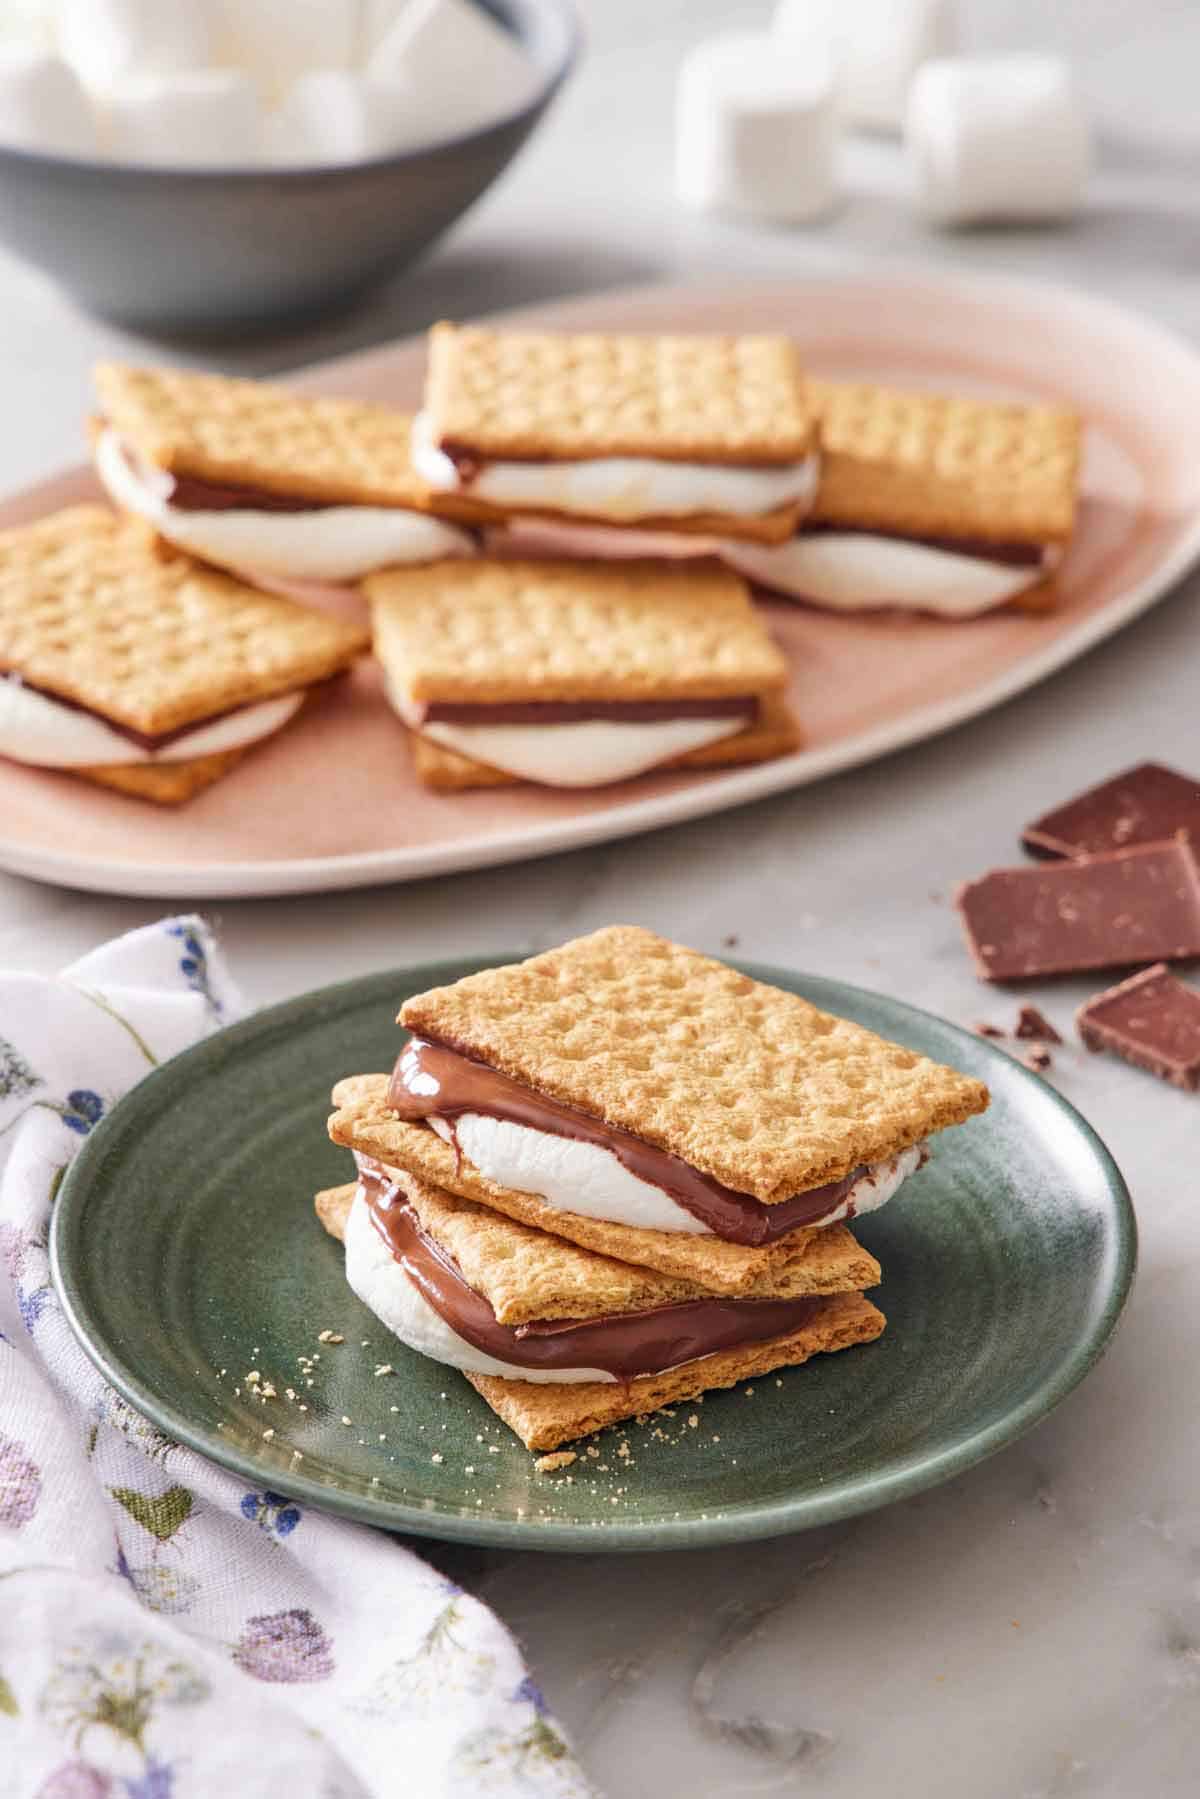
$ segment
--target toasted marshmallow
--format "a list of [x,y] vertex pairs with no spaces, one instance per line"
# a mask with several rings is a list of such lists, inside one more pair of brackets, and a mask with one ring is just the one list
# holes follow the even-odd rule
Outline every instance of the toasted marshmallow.
[[[457,1140],[460,1150],[479,1172],[499,1185],[538,1196],[555,1209],[638,1228],[707,1235],[704,1225],[664,1190],[635,1176],[607,1149],[482,1114],[465,1113],[455,1118],[453,1134],[447,1121],[433,1114],[427,1122],[447,1141]],[[917,1145],[868,1170],[819,1223],[822,1228],[877,1209],[891,1199],[905,1179],[921,1165],[922,1149]]]
[[424,1298],[373,1224],[367,1204],[360,1190],[354,1200],[345,1229],[345,1267],[347,1282],[360,1300],[407,1346],[439,1363],[473,1373],[543,1383],[613,1381],[616,1377],[604,1371],[586,1368],[541,1370],[506,1363],[484,1353],[459,1336]]
[[1003,605],[1045,580],[1058,555],[1048,549],[1041,563],[1014,566],[903,539],[850,531],[823,530],[800,534],[780,546],[763,546],[728,540],[716,546],[723,561],[772,591],[831,610],[851,612],[894,608],[935,614],[949,618],[969,618]]
[[141,765],[177,762],[237,748],[273,734],[289,722],[303,703],[304,693],[291,693],[237,710],[217,720],[201,724],[160,749],[152,751],[132,741],[96,715],[58,701],[13,679],[0,678],[0,755],[36,767],[59,768],[111,765]]
[[285,580],[325,582],[351,581],[377,568],[402,563],[419,563],[475,554],[475,543],[468,533],[428,515],[399,507],[333,506],[298,512],[274,512],[236,509],[208,511],[179,508],[169,502],[170,478],[135,458],[114,429],[101,432],[94,451],[97,472],[110,498],[121,508],[147,520],[167,540],[200,559],[241,572],[260,572]]
[[683,517],[704,513],[756,517],[792,503],[809,504],[816,490],[818,465],[815,455],[785,466],[738,467],[669,461],[664,459],[619,457],[574,460],[488,461],[465,488],[453,460],[433,441],[427,414],[421,413],[413,422],[412,461],[428,486],[439,492],[463,492],[497,506],[634,520],[647,517]]

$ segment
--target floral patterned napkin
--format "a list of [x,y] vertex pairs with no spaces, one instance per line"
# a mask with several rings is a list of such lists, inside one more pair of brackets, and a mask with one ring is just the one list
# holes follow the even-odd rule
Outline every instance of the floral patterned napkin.
[[238,1014],[241,1003],[207,927],[197,918],[169,919],[103,946],[54,979],[0,973],[0,1788],[7,1799],[245,1799],[292,1794],[328,1799],[457,1795],[584,1799],[590,1790],[502,1624],[482,1605],[386,1535],[309,1510],[279,1491],[256,1491],[155,1430],[107,1386],[70,1333],[49,1280],[46,1231],[56,1192],[75,1150],[121,1095],[151,1067]]

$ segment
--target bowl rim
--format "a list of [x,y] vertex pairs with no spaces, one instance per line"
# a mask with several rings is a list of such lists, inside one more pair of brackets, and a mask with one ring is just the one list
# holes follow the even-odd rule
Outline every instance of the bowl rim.
[[549,68],[536,92],[522,105],[481,126],[397,152],[346,162],[329,163],[228,165],[173,165],[76,156],[0,144],[0,167],[15,164],[109,182],[114,176],[136,180],[194,184],[231,183],[241,186],[259,182],[309,183],[323,179],[338,180],[359,172],[396,169],[425,160],[435,152],[451,151],[478,142],[535,117],[548,105],[573,70],[582,48],[583,28],[577,0],[525,0],[553,15],[564,32],[561,53]]

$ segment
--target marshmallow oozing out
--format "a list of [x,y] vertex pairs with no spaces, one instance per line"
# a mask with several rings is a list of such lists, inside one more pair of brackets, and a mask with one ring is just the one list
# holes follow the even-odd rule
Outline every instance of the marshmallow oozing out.
[[1068,217],[1080,206],[1090,169],[1091,147],[1087,115],[1067,62],[1052,56],[1025,55],[931,61],[918,72],[910,91],[905,128],[906,150],[923,210],[935,224],[956,225],[984,221],[1044,220]]
[[138,766],[176,762],[241,747],[275,733],[289,722],[304,702],[304,693],[292,693],[243,708],[196,727],[156,751],[140,746],[107,724],[102,718],[62,703],[15,680],[0,678],[0,756],[40,768],[68,768],[109,765]]
[[57,56],[17,45],[0,46],[0,143],[11,147],[59,155],[92,158],[98,153],[99,141],[96,120],[89,100],[75,72]]
[[792,43],[802,47],[817,41],[832,47],[839,71],[839,110],[847,122],[874,130],[898,133],[902,128],[910,85],[919,67],[930,58],[949,56],[958,48],[954,0],[779,0],[771,27],[781,45]]
[[[481,1114],[466,1113],[455,1118],[453,1135],[466,1159],[484,1176],[500,1185],[536,1195],[556,1209],[639,1228],[707,1235],[704,1225],[660,1188],[635,1176],[607,1149]],[[819,1221],[822,1227],[880,1208],[921,1164],[922,1150],[917,1145],[867,1170],[829,1215]],[[452,1140],[448,1123],[434,1114],[427,1121],[445,1140]]]
[[685,59],[678,77],[676,100],[676,173],[680,198],[695,209],[724,211],[789,222],[811,220],[827,212],[835,200],[837,115],[833,65],[827,49],[817,41],[794,47],[765,34],[725,34],[698,45]]
[[[739,467],[670,461],[656,458],[616,457],[521,462],[500,460],[486,462],[465,489],[472,497],[497,505],[634,520],[640,517],[685,516],[708,512],[754,517],[795,502],[809,504],[817,485],[817,458],[812,455],[801,462],[779,466]],[[428,416],[422,413],[413,421],[412,462],[424,481],[436,491],[455,492],[463,487],[455,462],[433,441]]]
[[353,1203],[345,1230],[345,1266],[347,1282],[360,1300],[407,1346],[435,1361],[469,1372],[543,1383],[614,1381],[612,1374],[588,1368],[541,1370],[510,1364],[491,1357],[459,1336],[421,1294],[372,1222],[367,1204],[360,1190]]
[[966,619],[1003,605],[1044,581],[1058,558],[1048,550],[1039,564],[1011,565],[899,538],[850,531],[824,530],[799,534],[784,545],[772,546],[726,541],[717,546],[717,552],[728,565],[772,591],[835,611],[898,609]]
[[259,160],[261,117],[258,93],[249,76],[238,70],[207,70],[198,72],[128,77],[114,85],[105,98],[108,151],[119,160],[165,166],[247,167]]
[[474,542],[468,534],[436,518],[402,508],[335,506],[300,512],[256,511],[252,509],[190,510],[170,504],[169,479],[138,460],[111,427],[102,432],[95,449],[96,468],[108,495],[121,509],[148,520],[164,538],[201,559],[234,570],[306,581],[348,582],[388,564],[424,562],[474,554]]

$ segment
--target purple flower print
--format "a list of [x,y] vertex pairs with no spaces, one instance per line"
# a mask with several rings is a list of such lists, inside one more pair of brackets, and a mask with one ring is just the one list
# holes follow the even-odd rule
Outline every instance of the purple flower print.
[[10,1278],[15,1282],[19,1281],[25,1269],[27,1244],[24,1235],[18,1227],[6,1221],[0,1224],[0,1261],[5,1267]]
[[115,1790],[112,1779],[104,1773],[79,1759],[64,1764],[49,1775],[37,1791],[36,1799],[109,1799]]
[[234,1662],[247,1673],[269,1683],[306,1683],[330,1678],[335,1668],[331,1641],[307,1609],[294,1608],[273,1614],[253,1616],[249,1619],[233,1654]]
[[279,1538],[288,1537],[301,1521],[302,1513],[298,1505],[281,1494],[269,1490],[262,1493],[247,1493],[241,1498],[240,1507],[242,1515],[248,1520],[257,1522],[264,1531]]
[[42,1490],[41,1472],[22,1444],[5,1436],[0,1436],[0,1523],[19,1529],[31,1520],[37,1510]]
[[202,995],[215,1016],[220,1017],[223,1009],[212,988],[205,946],[198,934],[189,924],[179,922],[167,926],[167,934],[179,940],[183,952],[179,961],[179,969],[192,989]]
[[67,1094],[65,1108],[60,1112],[64,1122],[72,1132],[85,1137],[104,1115],[104,1102],[98,1094],[91,1090],[77,1089]]
[[531,1676],[526,1674],[512,1696],[513,1703],[527,1702],[532,1704],[536,1713],[541,1716],[547,1712],[547,1705],[541,1689]]
[[122,1786],[127,1799],[171,1799],[174,1778],[172,1768],[167,1764],[149,1757],[144,1773],[135,1777],[125,1777]]

